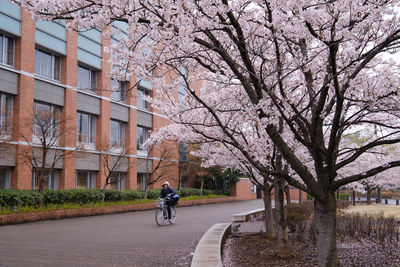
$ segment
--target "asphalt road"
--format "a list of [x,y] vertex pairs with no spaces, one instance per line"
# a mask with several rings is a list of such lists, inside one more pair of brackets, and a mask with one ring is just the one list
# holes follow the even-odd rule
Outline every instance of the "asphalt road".
[[137,266],[150,267],[167,266],[189,266],[194,251],[198,242],[202,236],[213,224],[230,221],[232,214],[263,207],[262,200],[253,200],[189,207],[177,207],[177,224],[160,227],[156,226],[154,218],[154,211],[132,212],[119,214],[76,218],[6,226],[0,226],[0,266]]

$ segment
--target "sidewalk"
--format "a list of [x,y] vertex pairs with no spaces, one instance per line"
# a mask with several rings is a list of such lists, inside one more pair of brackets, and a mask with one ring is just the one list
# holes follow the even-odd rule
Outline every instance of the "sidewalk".
[[[156,208],[154,203],[148,203],[144,204],[138,204],[130,205],[114,206],[102,207],[88,208],[65,210],[55,210],[42,212],[26,213],[16,214],[0,215],[0,226],[5,225],[22,223],[39,221],[50,220],[55,220],[65,218],[78,217],[100,215],[119,213],[126,212],[149,210]],[[204,205],[211,204],[234,201],[238,201],[236,197],[224,197],[220,198],[203,199],[191,200],[182,200],[178,202],[178,207],[189,206]]]

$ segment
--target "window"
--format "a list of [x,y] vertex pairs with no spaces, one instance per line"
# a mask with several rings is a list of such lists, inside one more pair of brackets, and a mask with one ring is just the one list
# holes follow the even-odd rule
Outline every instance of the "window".
[[110,144],[112,148],[123,148],[125,143],[125,123],[120,121],[115,120],[111,120],[110,125]]
[[0,64],[3,64],[12,66],[14,62],[14,40],[9,37],[0,34]]
[[257,192],[257,188],[255,184],[251,183],[251,193],[256,193]]
[[54,80],[60,81],[61,67],[61,62],[60,57],[51,53],[48,53],[38,49],[36,49],[35,52],[35,73],[40,76]]
[[91,144],[95,144],[96,136],[96,117],[93,115],[88,114],[80,112],[77,112],[77,141],[78,143]]
[[188,145],[184,143],[180,142],[179,143],[179,157],[180,161],[188,161],[188,154],[189,150],[188,149]]
[[76,188],[82,188],[80,189],[89,188],[96,188],[96,172],[90,171],[77,171],[76,174]]
[[11,95],[0,92],[0,137],[3,137],[11,135],[12,126],[12,122],[13,98]]
[[125,82],[119,81],[118,81],[111,79],[110,87],[111,91],[110,96],[111,99],[117,101],[124,101],[125,99]]
[[149,103],[143,98],[150,96],[150,94],[148,90],[143,90],[145,89],[138,88],[137,93],[137,107],[141,109],[148,110],[149,110]]
[[184,175],[183,174],[180,178],[180,188],[184,188],[188,185],[187,184],[188,177]]
[[58,140],[59,135],[60,131],[59,127],[60,109],[58,106],[56,106],[39,102],[35,102],[34,105],[35,110],[34,119],[34,137],[40,140],[40,142],[44,141],[44,137],[49,143],[55,143],[55,140]]
[[146,127],[140,126],[138,126],[137,129],[137,149],[139,150],[144,150],[142,149],[141,149],[141,145],[150,137],[150,131],[151,129]]
[[10,189],[11,187],[11,168],[9,167],[0,167],[0,189]]
[[188,90],[186,82],[187,76],[187,70],[185,69],[181,69],[181,73],[179,74],[178,95],[178,101],[181,102],[183,101],[185,97],[188,93]]
[[125,180],[126,174],[122,172],[112,172],[111,175],[111,180],[110,178],[111,183],[110,185],[110,189],[120,190],[124,190],[125,188]]
[[[57,170],[53,170],[50,174],[50,171],[45,169],[42,176],[46,178],[44,188],[47,189],[58,189],[59,185],[59,171]],[[39,174],[38,170],[34,170],[32,176],[32,189],[38,189],[39,187]]]
[[89,68],[83,67],[79,65],[78,68],[78,88],[84,90],[88,90],[94,92],[96,92],[97,83],[96,82],[97,75],[97,71]]
[[146,174],[144,173],[137,173],[137,189],[145,190],[146,178]]

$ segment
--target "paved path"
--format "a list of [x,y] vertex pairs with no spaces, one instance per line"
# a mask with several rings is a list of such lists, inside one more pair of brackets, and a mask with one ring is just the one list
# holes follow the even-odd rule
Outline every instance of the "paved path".
[[154,220],[154,211],[133,212],[120,214],[66,219],[55,221],[49,221],[16,225],[0,226],[0,266],[137,266],[150,267],[167,266],[189,266],[196,246],[202,236],[213,224],[221,222],[229,222],[232,214],[263,207],[262,200],[254,200],[189,207],[178,207],[178,216],[176,224],[157,227]]

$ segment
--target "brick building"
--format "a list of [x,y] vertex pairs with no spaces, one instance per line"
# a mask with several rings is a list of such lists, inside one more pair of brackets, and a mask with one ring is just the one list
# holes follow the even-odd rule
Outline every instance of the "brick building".
[[[104,52],[104,48],[114,42],[118,42],[118,37],[107,39],[102,38],[99,31],[93,30],[78,33],[66,30],[63,22],[34,22],[30,13],[6,0],[0,0],[0,148],[0,188],[35,189],[35,171],[28,166],[19,155],[29,146],[38,147],[37,139],[41,137],[39,125],[34,118],[40,114],[48,114],[52,120],[60,122],[59,129],[60,134],[56,144],[57,150],[69,155],[56,164],[53,171],[49,173],[47,187],[54,189],[85,188],[101,188],[105,178],[103,162],[100,157],[100,150],[106,148],[117,155],[121,150],[129,152],[115,171],[114,176],[120,178],[110,188],[123,189],[138,189],[143,188],[144,175],[159,158],[160,151],[149,152],[140,149],[140,145],[148,138],[150,131],[155,130],[168,123],[166,117],[150,107],[143,97],[151,94],[157,89],[147,82],[138,82],[136,78],[126,81],[113,81],[107,75],[111,65],[107,62],[109,55]],[[174,187],[178,187],[179,175],[179,163],[170,169],[166,177]],[[174,161],[179,162],[179,154],[184,155],[188,148],[183,145],[179,146],[180,154],[176,144],[173,148]],[[118,27],[124,36],[125,24],[116,22],[112,27]]]

